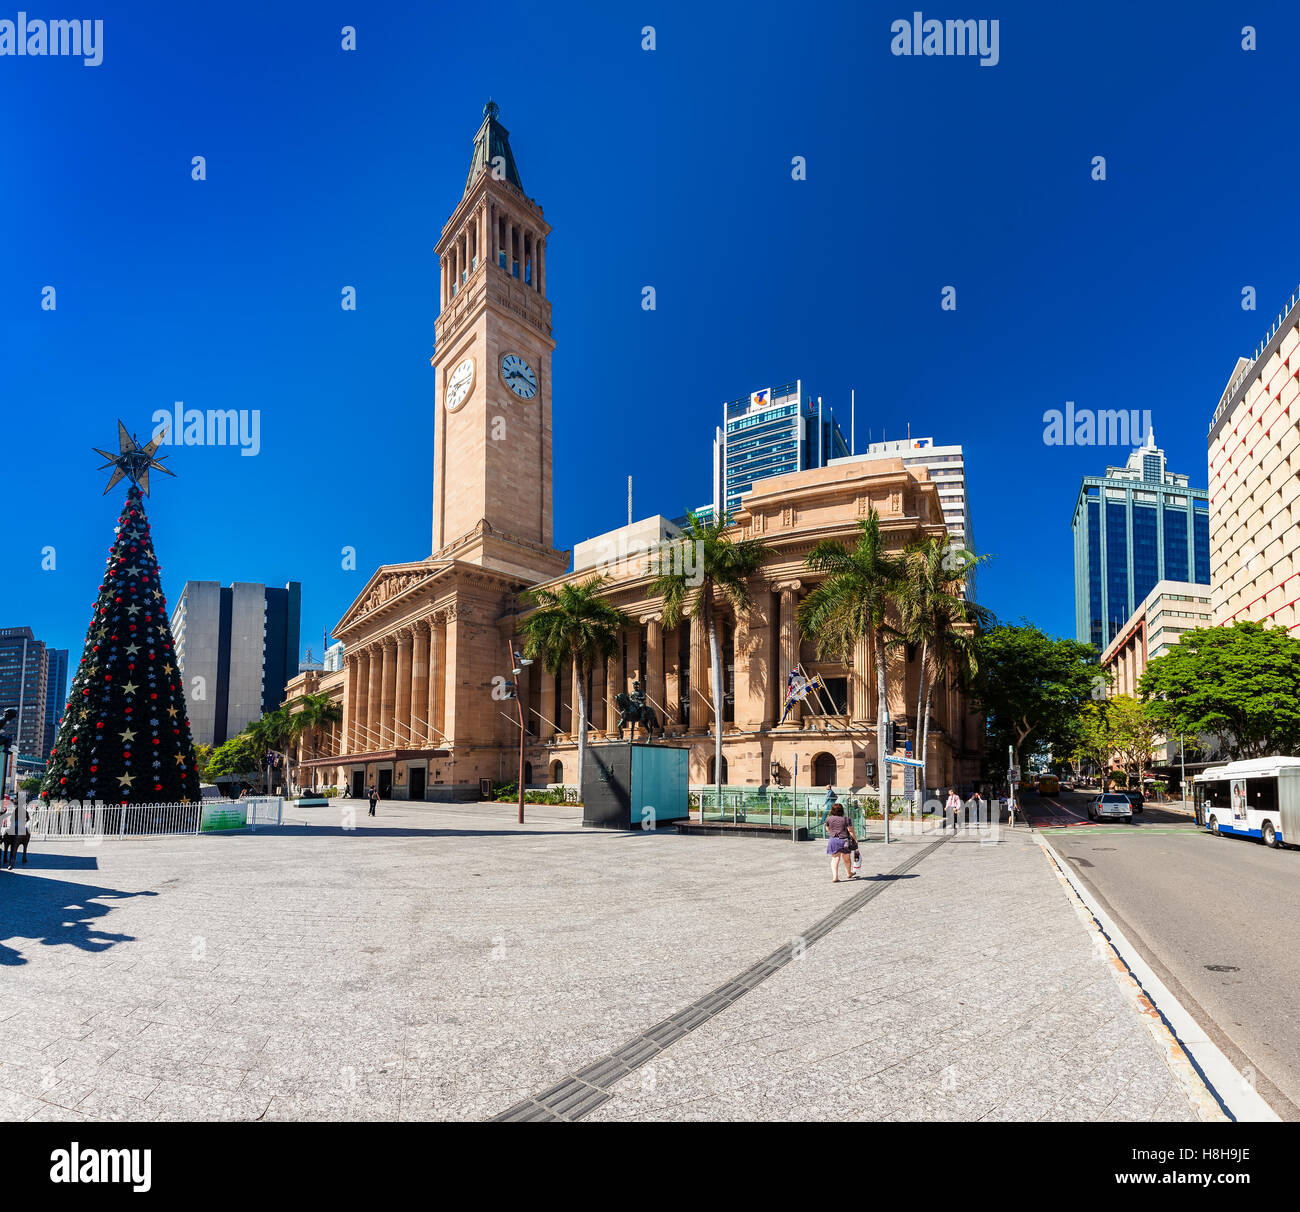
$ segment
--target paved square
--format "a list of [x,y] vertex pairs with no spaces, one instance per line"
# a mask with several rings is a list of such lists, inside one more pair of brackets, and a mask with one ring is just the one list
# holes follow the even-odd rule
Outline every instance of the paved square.
[[[299,823],[255,834],[34,845],[30,867],[0,874],[0,1007],[8,1048],[0,1069],[0,1113],[9,1119],[459,1119],[492,1117],[599,1060],[794,939],[865,885],[831,885],[822,844],[583,831],[574,808],[529,806],[529,824],[516,826],[513,805],[383,805],[374,821],[360,807],[355,831],[340,830],[338,808],[289,810]],[[1147,1030],[1118,989],[1037,846],[1021,835],[995,846],[960,840],[940,847],[773,975],[622,1079],[587,1118],[1196,1118]],[[866,876],[891,870],[933,838],[864,846]]]

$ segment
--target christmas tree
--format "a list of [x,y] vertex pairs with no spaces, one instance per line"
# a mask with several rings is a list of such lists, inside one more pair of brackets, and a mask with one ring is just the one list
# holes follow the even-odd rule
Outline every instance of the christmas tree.
[[79,665],[73,679],[40,794],[45,800],[93,800],[138,804],[198,801],[202,794],[183,690],[144,503],[150,468],[171,474],[154,456],[158,439],[141,449],[119,421],[120,455],[99,451],[115,469],[106,493],[125,476],[132,481],[118,522]]

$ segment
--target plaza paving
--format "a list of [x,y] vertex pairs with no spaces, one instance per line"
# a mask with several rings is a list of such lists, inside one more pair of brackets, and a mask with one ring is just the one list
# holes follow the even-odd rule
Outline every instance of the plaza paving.
[[961,839],[922,853],[935,836],[864,846],[866,877],[920,861],[808,946],[803,932],[872,883],[830,884],[823,844],[584,831],[574,808],[530,806],[528,824],[516,826],[512,805],[383,805],[373,821],[359,805],[355,831],[340,831],[338,808],[289,809],[296,824],[249,834],[34,846],[30,867],[0,874],[0,1014],[8,1047],[0,1064],[0,1116],[9,1119],[459,1119],[496,1117],[606,1057],[775,951],[792,947],[790,962],[621,1077],[586,1114],[588,1120],[754,1118],[1193,1120],[1196,1116],[1146,1026],[1122,993],[1038,846],[1023,832],[994,845]]

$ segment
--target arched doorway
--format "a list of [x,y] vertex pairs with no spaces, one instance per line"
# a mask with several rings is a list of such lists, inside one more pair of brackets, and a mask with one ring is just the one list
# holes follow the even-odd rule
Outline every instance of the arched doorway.
[[524,767],[524,780],[525,786],[531,785],[533,781],[533,772],[531,762],[525,762]]
[[551,770],[551,782],[557,784],[562,784],[564,781],[564,769],[561,761],[557,760],[552,763]]
[[[708,761],[707,770],[707,782],[714,784],[718,781],[715,775],[715,756],[710,756]],[[724,754],[722,759],[721,774],[721,783],[725,785],[728,783],[728,761]]]
[[836,781],[837,765],[835,758],[827,753],[821,753],[814,757],[812,765],[812,780],[814,786],[834,786]]

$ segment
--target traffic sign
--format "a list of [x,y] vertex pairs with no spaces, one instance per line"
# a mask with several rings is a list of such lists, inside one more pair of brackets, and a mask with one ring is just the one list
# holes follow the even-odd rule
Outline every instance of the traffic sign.
[[908,758],[891,756],[886,756],[885,760],[887,763],[907,766],[912,767],[921,767],[925,764],[920,760]]
[[1017,783],[1021,781],[1021,772],[1018,766],[1010,766],[1008,777],[1010,782]]

